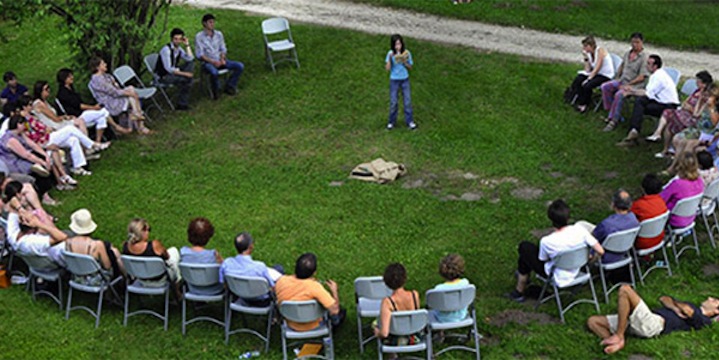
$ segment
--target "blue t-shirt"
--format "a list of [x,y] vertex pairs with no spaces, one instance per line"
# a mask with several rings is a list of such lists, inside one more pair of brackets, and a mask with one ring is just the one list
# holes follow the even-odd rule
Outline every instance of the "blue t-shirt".
[[[217,264],[217,260],[215,250],[206,249],[199,251],[195,251],[186,246],[181,248],[180,253],[181,258],[180,263],[205,264]],[[191,292],[196,294],[205,295],[214,295],[222,293],[224,286],[220,283],[208,286],[195,286],[188,284]]]
[[[626,214],[612,214],[596,226],[592,234],[599,242],[600,244],[604,242],[609,235],[613,233],[638,227],[639,223],[634,213],[630,212]],[[610,263],[618,261],[624,258],[622,254],[618,254],[609,252],[605,252],[602,258],[603,263]]]
[[7,99],[8,102],[13,103],[11,102],[16,102],[19,98],[21,96],[27,92],[28,92],[28,89],[24,86],[23,85],[18,83],[15,92],[12,92],[9,86],[5,87],[0,94],[0,98]]
[[[392,50],[389,50],[386,56],[385,63],[390,62],[391,60],[390,79],[393,80],[403,80],[409,78],[409,73],[407,69],[404,64],[395,62]],[[408,57],[407,63],[410,65],[413,65],[413,60],[411,52],[410,53],[407,49]]]
[[[453,311],[443,312],[433,310],[433,314],[436,319],[440,322],[444,323],[449,322],[457,322],[463,320],[467,317],[467,308],[465,308],[457,311]],[[435,286],[434,289],[441,290],[446,289],[450,289],[464,287],[470,285],[469,281],[463,278],[459,280],[451,282],[446,282]]]

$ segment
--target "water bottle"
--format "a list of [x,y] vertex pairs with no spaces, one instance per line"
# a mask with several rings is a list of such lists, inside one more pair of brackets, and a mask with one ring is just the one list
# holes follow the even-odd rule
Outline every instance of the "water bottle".
[[331,355],[333,353],[332,346],[333,346],[331,337],[324,337],[323,339],[323,343],[325,355],[326,357],[330,357],[330,353]]
[[261,353],[259,353],[261,352],[256,350],[254,351],[249,351],[239,355],[238,359],[247,359],[255,357],[259,357]]

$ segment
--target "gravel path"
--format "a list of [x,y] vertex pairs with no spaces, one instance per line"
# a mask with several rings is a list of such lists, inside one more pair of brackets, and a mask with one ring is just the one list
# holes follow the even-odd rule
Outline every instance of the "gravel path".
[[[580,66],[580,49],[581,37],[547,33],[539,31],[485,24],[476,22],[452,19],[402,10],[394,10],[336,0],[184,0],[187,4],[198,7],[231,9],[269,16],[280,16],[295,21],[333,27],[342,28],[376,34],[400,33],[412,38],[471,47],[482,50],[514,54],[555,61],[573,62]],[[665,65],[679,69],[683,76],[692,76],[697,72],[705,69],[714,74],[719,74],[719,56],[702,52],[687,52],[655,47],[646,43],[647,51],[660,54],[664,60]],[[621,42],[598,39],[600,45],[621,56],[629,47],[628,42]]]

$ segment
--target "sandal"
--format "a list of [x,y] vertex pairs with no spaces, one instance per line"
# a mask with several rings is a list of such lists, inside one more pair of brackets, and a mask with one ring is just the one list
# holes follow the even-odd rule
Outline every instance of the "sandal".
[[77,167],[79,168],[72,168],[71,171],[74,175],[85,176],[93,175],[91,174],[93,173],[81,167]]
[[94,150],[101,151],[105,150],[109,148],[111,144],[111,142],[107,141],[109,142],[97,143],[93,144],[92,147]]
[[67,175],[62,176],[60,179],[61,184],[66,185],[70,185],[72,186],[77,185],[77,181],[71,177],[72,176],[65,174]]
[[612,131],[616,128],[617,124],[617,122],[613,120],[611,120],[604,128],[602,131],[604,132],[608,132]]

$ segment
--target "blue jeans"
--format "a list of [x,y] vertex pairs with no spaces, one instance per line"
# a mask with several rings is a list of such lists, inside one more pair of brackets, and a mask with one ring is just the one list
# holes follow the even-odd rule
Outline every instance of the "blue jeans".
[[389,124],[395,125],[397,119],[398,107],[398,94],[401,87],[404,106],[405,120],[408,127],[413,121],[413,113],[412,109],[409,78],[401,80],[390,80],[390,101]]
[[[226,64],[220,69],[225,68],[231,71],[230,77],[225,84],[225,88],[230,88],[235,89],[240,77],[244,70],[244,64],[236,61],[226,60]],[[202,66],[205,71],[210,74],[211,78],[211,84],[213,91],[217,91],[219,89],[219,85],[218,68],[211,64],[206,62],[203,62]]]

